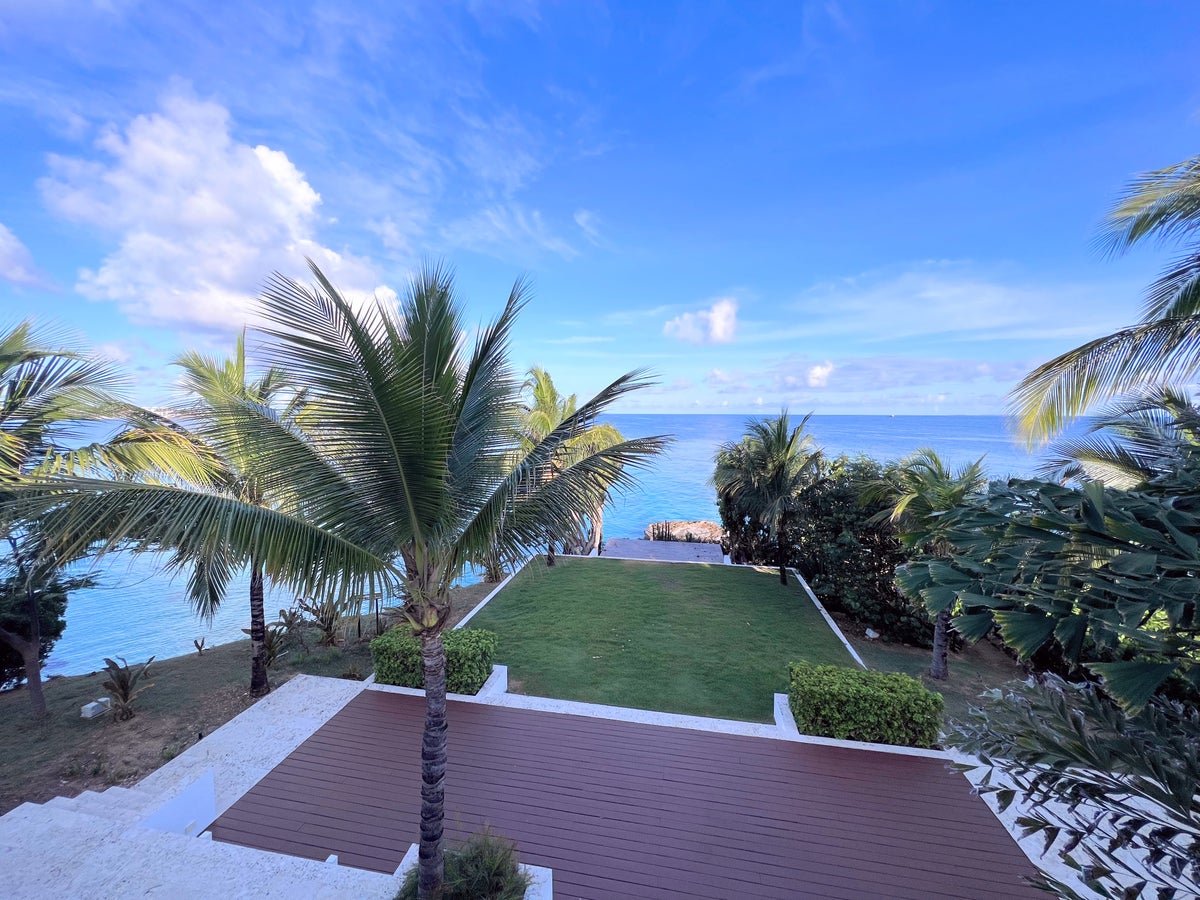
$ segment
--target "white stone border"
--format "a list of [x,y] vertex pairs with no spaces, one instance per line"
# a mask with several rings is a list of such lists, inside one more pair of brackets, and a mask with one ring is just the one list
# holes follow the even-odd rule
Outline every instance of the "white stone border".
[[869,668],[862,659],[823,605],[819,600],[809,585],[796,569],[789,567],[789,569],[817,608],[826,622],[848,651],[854,660],[864,669]]
[[[949,761],[951,757],[943,751],[827,738],[799,733],[789,708],[785,694],[775,694],[775,723],[758,723],[688,715],[507,693],[507,666],[495,665],[492,674],[477,695],[447,694],[447,700],[517,709],[685,729],[695,731],[782,740],[798,743],[939,759]],[[366,689],[424,698],[423,689],[370,683]]]
[[505,578],[491,591],[461,620],[454,626],[452,630],[456,630],[461,629],[495,597],[516,575],[520,573],[529,561],[528,560],[515,570]]
[[[519,867],[532,880],[524,895],[525,900],[553,900],[553,870],[546,867],[534,866],[521,863]],[[395,872],[397,884],[401,883],[409,869],[417,865],[420,845],[415,843],[410,846]]]

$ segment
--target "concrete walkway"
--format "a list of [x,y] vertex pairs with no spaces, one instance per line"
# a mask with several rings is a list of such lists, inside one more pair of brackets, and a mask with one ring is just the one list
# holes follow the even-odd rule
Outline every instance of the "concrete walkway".
[[611,558],[677,562],[701,562],[721,564],[725,561],[719,544],[627,539],[609,539],[605,544],[604,557]]

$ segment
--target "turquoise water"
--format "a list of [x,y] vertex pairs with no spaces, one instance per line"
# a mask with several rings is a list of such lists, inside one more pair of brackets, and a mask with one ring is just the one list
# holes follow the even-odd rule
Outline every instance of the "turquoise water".
[[[194,652],[193,640],[203,637],[209,646],[241,638],[247,619],[248,578],[232,584],[228,601],[209,625],[193,614],[185,598],[185,575],[170,579],[152,558],[108,557],[96,565],[97,587],[72,594],[67,613],[67,629],[47,662],[47,674],[81,674],[102,668],[104,656],[124,656],[130,661],[142,661],[152,655],[162,658]],[[677,440],[650,471],[641,477],[639,490],[614,501],[605,518],[605,537],[640,537],[648,522],[670,519],[716,519],[715,500],[707,481],[711,474],[713,454],[720,443],[740,439],[747,417],[725,415],[623,415],[609,418],[627,437],[673,433]],[[1013,442],[1001,417],[816,416],[810,422],[810,430],[829,454],[862,452],[883,460],[894,459],[922,446],[932,446],[951,464],[970,462],[986,454],[985,465],[990,476],[1031,475],[1038,462]],[[268,616],[293,600],[284,590],[267,594]]]

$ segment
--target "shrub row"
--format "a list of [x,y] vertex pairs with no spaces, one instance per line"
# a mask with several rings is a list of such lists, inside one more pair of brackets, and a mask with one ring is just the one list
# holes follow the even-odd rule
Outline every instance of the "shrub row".
[[[453,693],[476,694],[491,674],[498,639],[495,633],[480,629],[447,630],[442,636],[447,658],[447,690]],[[424,688],[420,643],[406,624],[400,624],[371,641],[370,646],[377,683],[416,688]]]
[[907,675],[848,669],[835,666],[813,666],[805,661],[790,665],[789,704],[799,730],[804,733],[839,739],[928,748],[937,742],[942,721],[944,698]]

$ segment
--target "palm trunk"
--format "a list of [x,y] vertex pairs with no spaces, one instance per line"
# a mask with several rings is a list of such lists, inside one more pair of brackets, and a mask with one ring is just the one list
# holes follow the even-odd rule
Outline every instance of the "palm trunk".
[[422,900],[437,900],[441,896],[444,871],[444,859],[442,842],[444,826],[444,782],[447,759],[446,687],[445,651],[440,632],[421,634],[422,665],[426,700],[426,715],[422,742],[421,773],[422,777],[420,835],[418,866],[418,897]]
[[594,550],[599,556],[599,551],[602,541],[603,513],[603,502],[596,507],[591,517],[591,531],[588,543],[583,555],[590,555]]
[[948,648],[951,611],[947,606],[936,615],[934,624],[933,651],[929,677],[940,680],[948,679]]
[[546,563],[547,567],[553,567],[555,564],[555,544],[552,533],[548,538],[546,558]]
[[270,689],[266,665],[264,596],[264,580],[261,563],[254,559],[251,564],[250,601],[250,632],[252,655],[252,673],[250,689],[251,696],[260,697],[268,693]]

